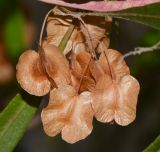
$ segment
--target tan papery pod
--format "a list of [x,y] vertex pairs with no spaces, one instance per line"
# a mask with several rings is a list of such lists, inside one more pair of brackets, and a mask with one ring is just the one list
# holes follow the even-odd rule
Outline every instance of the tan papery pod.
[[[60,16],[56,15],[53,14],[48,17],[46,31],[47,29],[47,36],[44,40],[43,45],[48,44],[52,44],[58,47],[61,41],[68,30],[71,24],[72,24],[72,20],[73,18],[69,16],[64,16],[58,17]],[[73,42],[76,36],[77,32],[77,28],[74,28],[74,29],[70,38],[68,41],[66,46],[63,52],[64,55],[65,53],[65,55],[72,50]],[[56,7],[53,9],[53,13],[60,14],[61,14],[62,11]]]
[[74,52],[72,56],[71,66],[72,72],[72,84],[75,88],[79,89],[80,92],[88,90],[89,91],[93,90],[93,89],[95,86],[95,82],[93,78],[90,76],[92,76],[89,68],[90,63],[92,59],[91,60],[91,55],[86,51],[86,47],[84,43],[80,43],[76,45]]
[[99,68],[95,68],[96,64],[90,69],[93,69],[92,72],[93,75],[96,80],[96,87],[92,94],[93,98],[93,104],[92,104],[94,112],[95,112],[95,116],[99,121],[104,122],[110,122],[114,120],[114,121],[120,125],[124,126],[129,124],[134,121],[134,120],[136,116],[136,111],[137,99],[139,91],[139,85],[138,81],[129,74],[129,69],[126,64],[122,57],[122,55],[117,51],[109,49],[101,54],[98,64],[102,69],[96,71],[98,72],[102,70],[103,68],[104,73],[104,75],[102,71],[98,78],[95,69],[100,69]]
[[54,80],[54,81],[58,87],[61,86],[72,83],[71,82],[71,76],[69,66],[69,64],[66,58],[65,57],[55,45],[49,44],[42,48],[42,50],[40,51],[41,57],[41,59],[46,71],[46,72],[51,79]]
[[47,77],[42,65],[41,62],[39,55],[36,51],[32,50],[27,50],[29,51],[25,51],[20,57],[17,66],[16,65],[17,72],[16,74],[17,80],[23,89],[27,91],[29,93],[33,95],[39,96],[43,96],[49,92],[50,90],[50,82]]
[[47,135],[52,136],[52,137],[56,135],[61,132],[62,132],[62,138],[69,143],[74,143],[87,137],[91,132],[93,127],[92,126],[93,112],[91,106],[91,97],[89,92],[83,92],[82,94],[78,95],[77,96],[76,91],[72,86],[66,85],[67,86],[60,87],[57,89],[52,90],[50,94],[50,98],[48,106],[44,109],[42,111],[41,116],[43,124],[44,129]]
[[106,36],[106,37],[101,40],[97,48],[96,49],[97,52],[100,53],[104,52],[108,49],[110,44],[110,40],[109,37]]
[[[48,19],[47,26],[47,43],[56,45],[57,46],[59,45],[62,39],[67,31],[69,27],[72,23],[72,19],[74,19],[70,16],[63,16],[63,14],[60,18],[58,15],[50,15]],[[85,29],[86,27],[89,34],[90,39],[93,46],[93,49],[96,49],[102,39],[106,37],[106,33],[109,33],[111,26],[112,21],[104,21],[106,20],[102,17],[98,17],[86,16],[82,18],[86,24]],[[65,49],[64,52],[65,56],[70,50],[71,52],[72,48],[77,41],[76,38],[79,33],[84,36],[81,36],[82,39],[79,41],[83,41],[85,44],[86,38],[85,39],[86,34],[82,32],[84,31],[79,27],[81,26],[77,26],[79,24],[77,24],[69,40]],[[56,7],[52,10],[55,14],[59,14],[63,13],[61,10]],[[82,24],[80,20],[79,22]]]
[[96,49],[98,45],[102,40],[102,39],[106,37],[106,34],[110,32],[112,21],[110,20],[111,21],[107,21],[103,18],[105,17],[103,17],[87,16],[83,18],[84,21],[88,30],[91,40],[93,47],[93,49]]

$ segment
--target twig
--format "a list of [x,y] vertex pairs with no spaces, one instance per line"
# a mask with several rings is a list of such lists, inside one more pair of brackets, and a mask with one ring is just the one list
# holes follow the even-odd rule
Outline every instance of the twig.
[[160,41],[154,45],[150,47],[138,47],[134,49],[134,51],[129,52],[123,55],[123,58],[125,58],[132,55],[139,55],[143,53],[150,52],[157,50],[159,50],[160,48]]
[[47,19],[50,14],[53,10],[52,8],[46,15],[43,22],[40,34],[39,43],[40,47],[42,45],[42,41],[43,33],[46,22]]
[[82,31],[86,38],[86,42],[88,46],[89,50],[89,51],[91,54],[93,58],[98,59],[96,57],[96,53],[94,47],[93,48],[93,43],[89,32],[87,27],[85,23],[81,17],[77,18],[81,21],[81,27]]

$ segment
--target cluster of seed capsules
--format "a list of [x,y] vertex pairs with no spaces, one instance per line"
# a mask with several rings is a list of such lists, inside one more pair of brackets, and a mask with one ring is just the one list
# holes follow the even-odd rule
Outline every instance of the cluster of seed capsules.
[[[130,75],[130,71],[123,58],[120,52],[109,48],[109,39],[106,33],[111,25],[111,21],[105,21],[105,19],[101,17],[83,17],[83,23],[78,20],[74,20],[72,17],[55,15],[51,13],[47,20],[47,24],[46,28],[47,32],[47,36],[43,40],[43,42],[38,51],[30,50],[25,51],[20,57],[17,66],[17,79],[22,88],[32,95],[39,96],[43,96],[49,93],[49,104],[42,110],[41,117],[44,130],[47,135],[54,137],[61,132],[62,138],[69,143],[74,143],[87,137],[92,131],[93,127],[92,122],[94,117],[99,121],[105,123],[115,122],[121,126],[125,126],[133,122],[136,116],[136,111],[137,99],[140,87],[138,81]],[[75,26],[65,48],[63,53],[58,47],[71,25]],[[57,8],[52,11],[61,12]]]

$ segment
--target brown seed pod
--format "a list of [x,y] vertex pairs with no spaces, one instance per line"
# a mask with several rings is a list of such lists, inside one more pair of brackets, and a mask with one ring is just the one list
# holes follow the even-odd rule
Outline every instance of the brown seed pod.
[[[82,17],[83,23],[79,19],[79,23],[82,25],[85,23],[85,26],[79,26],[77,23],[75,26],[75,28],[70,38],[64,51],[65,56],[70,50],[71,52],[72,48],[77,41],[76,39],[77,35],[81,35],[81,39],[84,43],[87,42],[87,43],[88,45],[92,45],[92,49],[96,49],[99,44],[102,40],[102,39],[106,37],[106,32],[109,33],[111,26],[112,21],[105,21],[105,19],[104,17],[100,17],[84,16],[86,17]],[[63,37],[67,31],[69,27],[72,23],[73,17],[69,16],[64,16],[62,15],[61,18],[58,15],[50,15],[48,19],[47,28],[47,40],[48,44],[53,44],[57,46],[59,45]],[[53,10],[53,13],[55,14],[63,14],[65,12],[62,12],[59,8],[55,7]],[[92,43],[90,44],[88,44],[88,43]],[[85,31],[84,29],[85,27]]]
[[110,39],[107,37],[106,37],[102,39],[99,44],[97,48],[96,47],[96,51],[99,53],[102,53],[106,51],[109,47],[110,43]]
[[42,111],[41,116],[43,124],[44,129],[47,135],[52,136],[52,137],[56,135],[62,131],[62,138],[66,141],[70,143],[74,143],[80,140],[85,138],[90,134],[92,130],[92,126],[93,112],[91,106],[91,97],[89,92],[85,92],[79,95],[76,94],[76,90],[71,86],[67,85],[66,86],[60,87],[57,89],[52,90],[50,94],[50,98],[48,106]]
[[25,52],[20,56],[18,63],[16,67],[17,71],[16,78],[17,76],[17,81],[20,83],[21,87],[29,93],[33,95],[40,96],[42,96],[48,93],[50,89],[50,83],[43,69],[40,59],[39,54],[33,50],[29,50]]
[[93,91],[93,100],[94,100],[93,104],[93,108],[95,112],[96,119],[102,122],[110,122],[114,120],[115,120],[116,123],[120,125],[125,126],[131,123],[135,119],[136,115],[136,110],[137,98],[139,91],[139,84],[137,80],[131,76],[129,75],[125,75],[127,76],[122,77],[120,81],[116,82],[117,81],[113,82],[112,81],[108,76],[101,77],[97,83],[96,88],[94,93]]
[[99,61],[93,60],[92,60],[89,66],[89,68],[93,78],[94,78],[96,82],[98,81],[100,77],[102,77],[105,73],[99,63]]
[[97,17],[85,16],[83,19],[85,23],[90,36],[93,47],[93,49],[97,48],[98,45],[102,39],[106,37],[106,32],[109,32],[110,28],[112,22],[111,21],[107,22],[105,20],[103,17]]
[[[87,52],[86,53],[86,49],[85,44],[81,43],[82,44],[77,44],[75,48],[74,53],[72,55],[72,60],[71,65],[73,72],[77,74],[78,75],[82,75],[84,70],[88,64],[89,64],[91,59],[91,55]],[[89,75],[89,68],[86,73]]]
[[60,42],[64,36],[67,31],[70,24],[59,18],[55,17],[51,18],[48,19],[46,30],[47,28],[47,36],[50,44],[54,44],[54,45],[58,46]]
[[[59,45],[64,36],[68,30],[70,26],[71,24],[72,26],[72,20],[73,18],[69,16],[61,16],[61,18],[57,15],[50,15],[48,18],[47,26],[46,31],[47,29],[47,36],[46,41],[47,39],[46,43],[47,42],[46,44],[52,44],[56,46],[60,46]],[[69,40],[68,41],[66,46],[63,52],[64,55],[65,53],[65,55],[71,51],[72,50],[73,42],[74,41],[77,34],[77,28],[74,28],[74,29]],[[62,12],[59,8],[55,7],[53,10],[54,14],[61,14]]]
[[99,62],[100,65],[105,73],[106,74],[110,75],[111,77],[112,75],[112,79],[118,79],[124,76],[125,75],[130,74],[130,73],[129,69],[124,60],[122,57],[121,53],[118,52],[118,51],[110,49],[108,49],[108,50],[104,52],[100,55]]
[[[93,104],[92,102],[93,109],[95,113],[95,116],[99,121],[104,122],[109,122],[113,121],[113,120],[120,125],[124,126],[130,124],[135,119],[136,115],[136,110],[137,98],[139,91],[139,84],[137,80],[131,76],[129,74],[129,69],[126,64],[122,57],[118,51],[111,50],[107,50],[106,52],[101,54],[99,61],[98,61],[101,68],[103,69],[104,73],[105,74],[101,73],[101,75],[97,76],[95,69],[91,71],[93,75],[96,80],[96,87],[92,94],[93,96]],[[101,70],[97,70],[98,73]]]
[[62,86],[68,84],[70,84],[71,80],[70,80],[71,78],[69,66],[69,64],[66,58],[65,57],[55,45],[53,45],[49,44],[42,48],[42,50],[40,51],[42,62],[43,63],[46,70],[46,72],[51,79],[55,82],[57,86]]
[[72,57],[71,67],[73,76],[73,81],[76,82],[75,87],[75,88],[79,89],[79,92],[82,92],[87,90],[89,91],[93,90],[93,89],[95,86],[95,82],[91,76],[90,70],[89,67],[90,63],[92,59],[91,60],[91,56],[88,52],[84,51],[85,46],[84,48],[83,44],[84,46],[83,42],[82,44],[78,44],[80,45],[79,47],[75,48],[75,52]]

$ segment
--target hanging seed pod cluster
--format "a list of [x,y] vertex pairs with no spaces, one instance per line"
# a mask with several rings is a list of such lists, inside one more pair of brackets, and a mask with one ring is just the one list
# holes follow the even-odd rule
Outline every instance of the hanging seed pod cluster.
[[[122,126],[126,126],[135,120],[136,112],[137,99],[140,87],[138,81],[130,75],[130,71],[123,58],[120,52],[109,48],[109,39],[106,34],[108,32],[111,25],[111,20],[107,21],[103,18],[99,17],[85,17],[78,19],[76,19],[71,16],[53,15],[62,13],[60,9],[54,8],[47,19],[47,24],[46,29],[47,33],[47,37],[43,38],[38,52],[31,50],[25,51],[20,57],[17,66],[17,79],[22,88],[32,95],[39,96],[43,96],[49,93],[49,102],[46,108],[42,109],[41,117],[44,130],[46,134],[53,137],[60,133],[61,133],[63,139],[69,143],[74,143],[87,137],[91,133],[93,128],[92,123],[94,117],[99,121],[105,123],[114,122]],[[64,37],[72,25],[74,27],[66,44],[63,52],[59,49],[64,41]]]

